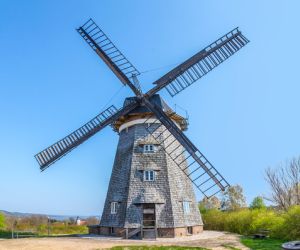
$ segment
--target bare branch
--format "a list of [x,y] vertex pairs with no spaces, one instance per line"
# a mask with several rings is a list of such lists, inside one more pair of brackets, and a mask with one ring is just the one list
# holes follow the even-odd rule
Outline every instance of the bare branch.
[[271,188],[271,196],[266,199],[272,202],[281,209],[287,210],[290,206],[295,205],[300,205],[300,157],[297,159],[295,158],[285,164],[285,165],[281,164],[275,169],[267,168],[265,172],[265,178]]

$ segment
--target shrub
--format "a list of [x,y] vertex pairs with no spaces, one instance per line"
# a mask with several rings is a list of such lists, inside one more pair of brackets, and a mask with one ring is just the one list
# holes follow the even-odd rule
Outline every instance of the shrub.
[[244,235],[250,235],[258,232],[263,229],[270,230],[270,237],[279,239],[290,240],[300,240],[300,206],[295,206],[290,208],[287,212],[277,211],[273,209],[242,209],[234,211],[229,211],[209,210],[202,214],[204,222],[205,229],[227,231]]
[[235,212],[234,211],[230,212],[225,212],[226,215],[225,220],[225,231],[234,232],[240,234],[249,234],[251,229],[252,215],[250,210],[246,209],[243,209]]
[[88,231],[87,227],[86,226],[68,225],[67,223],[63,223],[57,222],[58,223],[53,223],[50,227],[50,233],[53,234],[78,234],[87,233]]
[[215,209],[211,209],[213,210],[208,210],[204,213],[202,215],[205,229],[215,230],[219,230],[224,231],[225,229],[225,220],[224,222],[225,217],[225,213]]
[[252,215],[251,230],[250,229],[251,234],[257,233],[258,232],[263,229],[265,230],[269,230],[270,232],[270,236],[274,238],[280,238],[281,233],[280,231],[281,226],[284,222],[284,220],[281,214],[281,213],[278,212],[271,209],[257,209],[251,211]]
[[281,226],[281,236],[283,239],[292,240],[300,240],[300,206],[298,205],[299,206],[294,206],[290,208],[289,209],[286,213],[283,214],[284,222]]
[[0,213],[0,230],[5,228],[5,219],[4,214]]

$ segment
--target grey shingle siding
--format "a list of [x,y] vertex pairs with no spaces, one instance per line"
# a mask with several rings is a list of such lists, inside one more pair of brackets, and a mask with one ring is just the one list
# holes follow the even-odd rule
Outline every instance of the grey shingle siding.
[[[145,128],[146,124],[138,124],[121,131],[114,164],[101,220],[100,226],[115,227],[135,228],[139,227],[142,220],[142,203],[156,203],[156,223],[158,228],[165,228],[182,227],[198,225],[203,225],[197,204],[192,184],[185,174],[179,168],[158,145],[157,151],[153,153],[143,153],[142,144],[154,141]],[[143,170],[155,170],[155,181],[143,181]],[[110,214],[110,204],[113,200],[118,202],[117,214]],[[184,215],[182,201],[190,201],[190,213]],[[176,151],[179,154],[184,149],[180,146]],[[163,125],[156,133],[160,133],[164,129]],[[175,148],[179,145],[175,143],[171,146]],[[166,142],[173,139],[172,135]],[[164,138],[165,132],[162,136]]]

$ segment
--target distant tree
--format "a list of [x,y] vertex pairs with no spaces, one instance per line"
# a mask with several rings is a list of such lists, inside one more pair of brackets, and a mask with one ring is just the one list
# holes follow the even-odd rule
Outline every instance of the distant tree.
[[206,198],[206,197],[202,199],[199,203],[199,208],[202,213],[208,210],[215,209],[220,209],[221,207],[221,202],[218,197],[214,196],[213,196],[209,198]]
[[73,217],[69,217],[69,224],[72,225],[76,223],[76,219]]
[[4,214],[0,213],[0,230],[5,228],[5,218]]
[[98,225],[100,223],[99,219],[98,219],[95,217],[89,217],[86,219],[87,225]]
[[246,205],[245,197],[243,193],[243,188],[239,185],[234,185],[236,186],[231,186],[224,191],[223,194],[221,205],[221,208],[224,210],[236,210],[245,207]]
[[13,226],[14,222],[16,219],[14,216],[8,215],[6,217],[5,215],[5,220],[6,228],[7,230],[11,230]]
[[253,209],[261,209],[266,207],[265,203],[264,202],[263,197],[259,196],[258,196],[254,198],[250,205],[250,208]]
[[300,205],[300,157],[288,161],[284,164],[279,165],[278,167],[274,169],[270,168],[270,167],[266,169],[265,174],[265,178],[271,188],[271,193],[270,197],[265,198],[270,201],[276,205],[279,209],[288,210],[288,208],[294,205]]

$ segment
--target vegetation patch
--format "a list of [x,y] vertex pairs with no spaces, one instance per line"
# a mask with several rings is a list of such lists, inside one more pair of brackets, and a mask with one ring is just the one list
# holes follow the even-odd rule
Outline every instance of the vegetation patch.
[[110,249],[115,250],[149,250],[147,249],[154,250],[174,250],[172,249],[179,250],[195,249],[202,250],[209,250],[209,249],[198,247],[192,247],[174,246],[117,246]]
[[284,242],[285,241],[274,239],[255,239],[247,237],[242,237],[241,240],[242,243],[246,246],[253,250],[271,250],[269,249],[276,250],[280,250],[282,249],[281,246]]
[[[37,234],[36,233],[28,232],[15,232],[14,234],[14,238],[18,238],[33,237],[37,237]],[[0,239],[11,239],[12,237],[12,232],[10,231],[6,231],[2,230],[4,231],[0,231]]]
[[240,249],[230,245],[226,244],[222,245],[224,248],[232,250],[240,250]]
[[271,238],[286,240],[295,240],[300,239],[300,206],[293,206],[287,211],[279,211],[272,209],[252,209],[246,208],[234,211],[223,211],[212,209],[202,214],[204,222],[205,229],[211,230],[226,231],[236,233],[243,235],[252,235],[257,233],[262,230],[270,230],[269,234]]
[[0,231],[0,238],[6,238],[4,239],[11,238],[11,234],[12,236],[11,232],[7,231]]
[[97,224],[100,222],[94,217],[90,217],[86,219],[85,224],[81,225],[82,224],[76,222],[74,218],[70,217],[70,218],[63,221],[52,219],[45,216],[35,215],[20,217],[9,215],[5,216],[0,213],[0,238],[12,238],[12,231],[13,233],[13,238],[35,237],[56,236],[69,235],[86,234],[88,233],[88,229],[87,225],[93,224]]

